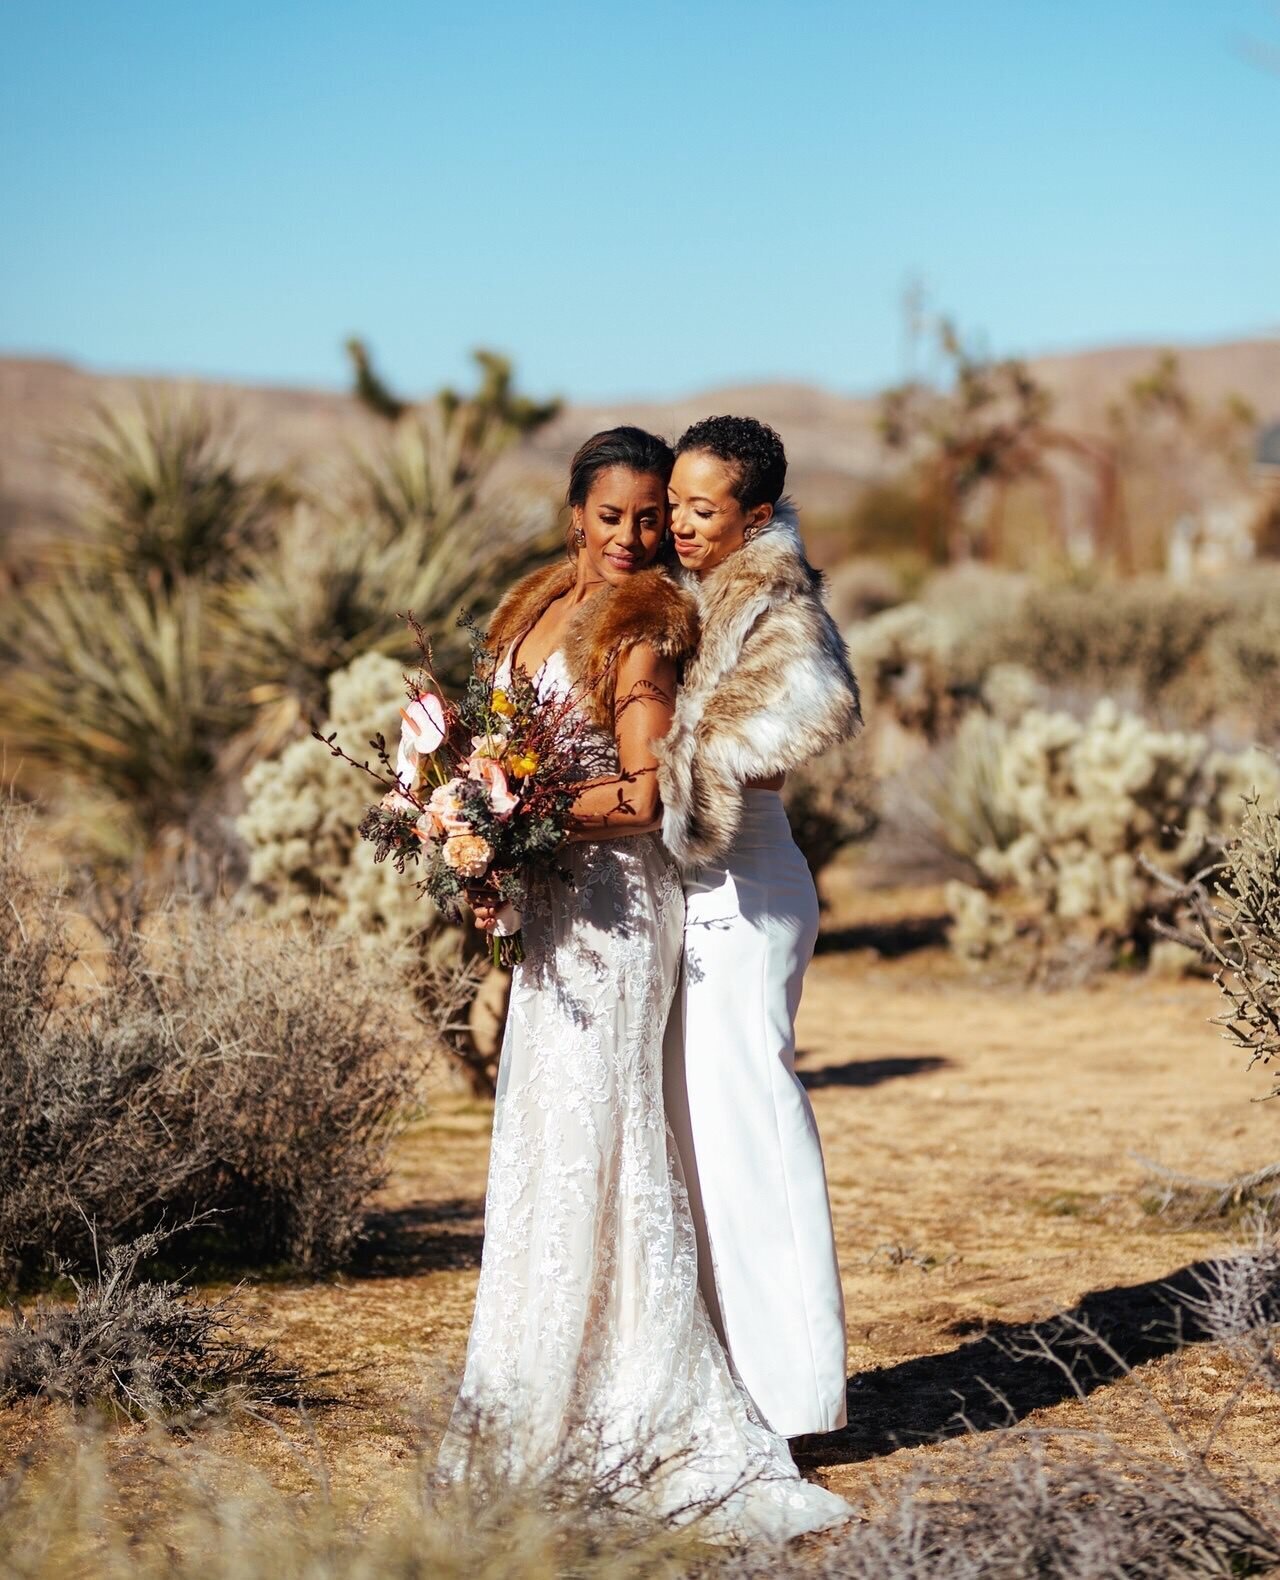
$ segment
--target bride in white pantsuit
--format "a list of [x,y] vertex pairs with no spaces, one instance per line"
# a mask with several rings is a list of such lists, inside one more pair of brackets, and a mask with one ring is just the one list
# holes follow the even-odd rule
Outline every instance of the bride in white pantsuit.
[[657,745],[665,843],[682,868],[687,906],[683,973],[668,1027],[665,1056],[666,1103],[693,1205],[702,1292],[736,1370],[764,1419],[782,1436],[829,1431],[845,1425],[846,1345],[844,1310],[820,1140],[806,1093],[795,1074],[795,1016],[818,929],[818,902],[812,878],[791,834],[780,793],[784,773],[855,732],[860,723],[858,691],[843,644],[821,601],[821,578],[806,562],[792,507],[782,499],[786,457],[777,433],[752,419],[719,417],[696,424],[680,439],[669,491],[675,546],[702,620],[699,648],[686,667],[670,731]]

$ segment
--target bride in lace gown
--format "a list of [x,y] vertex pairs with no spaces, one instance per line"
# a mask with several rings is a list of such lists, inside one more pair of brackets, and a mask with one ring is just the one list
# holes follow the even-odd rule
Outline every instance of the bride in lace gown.
[[[613,753],[618,775],[587,790],[574,810],[580,836],[564,852],[571,882],[552,877],[533,882],[523,924],[525,959],[515,970],[499,1076],[486,1204],[484,1253],[459,1402],[441,1453],[444,1469],[463,1475],[473,1418],[502,1434],[514,1470],[538,1471],[576,1441],[606,1476],[640,1452],[663,1467],[643,1484],[646,1507],[660,1516],[714,1505],[713,1528],[734,1537],[786,1538],[848,1518],[845,1502],[800,1478],[784,1440],[767,1428],[730,1367],[698,1291],[695,1230],[663,1104],[662,1037],[678,976],[683,934],[683,895],[678,872],[659,841],[651,740],[670,722],[676,661],[693,633],[686,604],[662,572],[648,568],[665,529],[670,450],[652,436],[624,428],[596,436],[576,456],[570,492],[578,561],[526,579],[499,607],[489,638],[508,666],[517,658],[543,694],[574,689]],[[615,712],[615,697],[641,699]]]

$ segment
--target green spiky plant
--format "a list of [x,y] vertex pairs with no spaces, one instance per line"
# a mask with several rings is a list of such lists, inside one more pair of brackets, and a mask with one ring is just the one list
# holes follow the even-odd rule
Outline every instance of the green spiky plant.
[[90,428],[56,447],[88,497],[83,522],[97,557],[109,568],[168,586],[187,576],[221,580],[234,573],[245,550],[263,534],[285,490],[280,479],[246,474],[234,462],[235,435],[228,418],[190,396],[144,391],[134,406],[94,406]]
[[248,559],[245,578],[228,589],[220,604],[220,626],[242,696],[259,708],[258,731],[263,750],[271,749],[322,708],[328,677],[364,651],[384,651],[409,663],[413,647],[401,616],[410,610],[432,636],[438,674],[448,682],[462,682],[469,664],[469,643],[456,621],[463,607],[484,615],[514,579],[555,552],[558,537],[548,501],[524,497],[490,487],[491,468],[512,437],[511,430],[495,420],[478,433],[470,413],[436,404],[405,420],[378,451],[354,456],[350,486],[331,506],[299,507],[272,544]]
[[179,845],[196,832],[199,812],[214,783],[219,751],[240,720],[206,648],[206,595],[198,583],[181,581],[170,589],[145,590],[123,575],[92,576],[72,571],[18,596],[8,608],[0,640],[0,729],[10,761],[32,761],[76,805],[78,826],[101,855],[129,861],[162,835],[176,836]]

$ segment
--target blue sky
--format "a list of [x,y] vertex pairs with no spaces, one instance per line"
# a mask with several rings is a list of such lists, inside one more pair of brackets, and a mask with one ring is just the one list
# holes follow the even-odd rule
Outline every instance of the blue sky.
[[1250,37],[1280,51],[1280,8],[1269,0],[707,0],[516,4],[426,0],[210,0],[209,4],[44,0],[5,7],[0,22],[0,349],[67,356],[99,367],[333,385],[346,382],[342,338],[360,332],[391,379],[414,394],[467,376],[469,347],[486,344],[512,354],[527,389],[582,399],[667,394],[767,376],[866,390],[903,372],[902,289],[911,277],[998,352],[1242,336],[1280,327],[1280,77],[1247,55]]

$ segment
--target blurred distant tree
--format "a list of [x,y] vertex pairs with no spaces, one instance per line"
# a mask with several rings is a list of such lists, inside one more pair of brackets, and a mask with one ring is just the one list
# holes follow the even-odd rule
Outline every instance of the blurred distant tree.
[[440,398],[449,414],[456,410],[473,413],[477,421],[497,419],[522,435],[534,431],[558,415],[563,405],[558,399],[539,402],[515,392],[512,366],[508,358],[480,348],[472,354],[481,372],[480,388],[473,397],[465,397],[448,387],[442,392]]
[[1148,370],[1131,381],[1123,396],[1108,407],[1107,421],[1124,485],[1124,511],[1131,535],[1140,543],[1140,558],[1162,567],[1169,530],[1181,517],[1197,517],[1214,498],[1245,486],[1257,416],[1250,404],[1237,394],[1229,394],[1210,407],[1196,400],[1189,389],[1177,354],[1161,351]]
[[398,419],[408,408],[408,403],[393,394],[374,369],[365,342],[356,337],[350,337],[344,345],[354,370],[354,394],[358,400],[376,414],[393,421]]
[[[950,319],[938,318],[933,329],[946,371],[941,387],[914,378],[886,392],[880,403],[880,432],[886,447],[913,459],[932,509],[921,513],[921,523],[945,522],[945,558],[955,559],[975,550],[988,560],[1002,557],[1004,513],[1010,489],[1031,479],[1041,485],[1050,496],[1052,517],[1064,537],[1061,479],[1048,461],[1055,452],[1067,454],[1090,470],[1096,482],[1093,530],[1095,545],[1107,539],[1114,505],[1114,469],[1106,447],[1048,424],[1052,398],[1020,358],[993,360],[968,349]],[[974,502],[983,491],[990,503],[981,525],[973,526]],[[931,557],[932,544],[920,542],[920,550]]]
[[[557,399],[537,401],[516,391],[510,359],[482,348],[472,354],[481,374],[478,391],[470,397],[446,386],[434,399],[448,418],[461,412],[464,424],[486,430],[496,421],[518,436],[534,431],[559,414],[563,404]],[[374,368],[365,342],[352,336],[345,345],[355,373],[354,393],[359,400],[378,415],[396,422],[414,407],[393,393]]]

